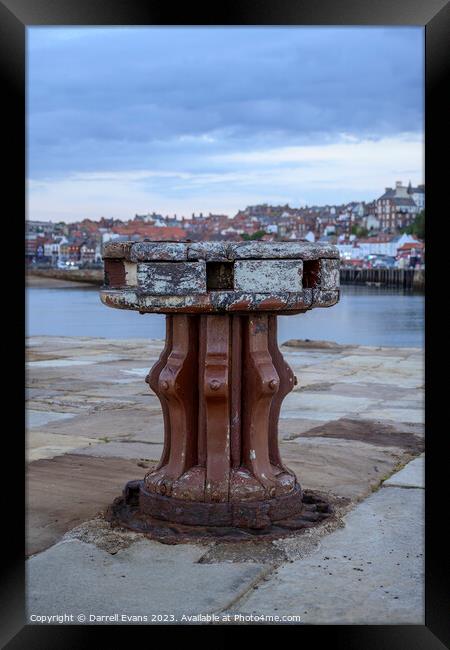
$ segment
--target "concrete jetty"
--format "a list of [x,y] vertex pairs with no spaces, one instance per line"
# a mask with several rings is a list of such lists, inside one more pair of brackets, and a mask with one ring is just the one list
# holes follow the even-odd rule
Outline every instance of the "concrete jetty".
[[336,513],[330,520],[280,541],[164,545],[123,529],[111,529],[102,514],[129,478],[141,478],[158,459],[162,449],[163,423],[159,401],[143,380],[162,349],[163,341],[41,336],[27,339],[27,621],[48,622],[35,617],[72,613],[82,623],[192,623],[218,623],[253,622],[367,624],[424,624],[423,548],[424,487],[424,394],[423,350],[416,348],[370,347],[295,340],[280,348],[298,378],[298,384],[283,404],[280,422],[281,454],[296,473],[303,488],[319,492],[332,502]]

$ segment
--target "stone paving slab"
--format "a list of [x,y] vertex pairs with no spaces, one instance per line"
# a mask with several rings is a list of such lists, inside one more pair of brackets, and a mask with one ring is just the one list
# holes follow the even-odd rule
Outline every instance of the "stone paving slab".
[[395,474],[385,481],[383,485],[388,487],[390,486],[418,488],[425,488],[425,457],[423,453],[421,456],[413,460],[405,466],[402,470]]
[[27,362],[26,366],[27,370],[39,368],[49,368],[53,369],[58,368],[66,368],[74,366],[80,366],[91,365],[96,363],[95,359],[86,360],[76,359],[51,359],[47,360],[42,360],[30,362]]
[[382,402],[378,399],[372,399],[328,394],[325,400],[322,392],[298,391],[294,391],[285,398],[283,403],[282,412],[284,418],[294,417],[298,417],[300,405],[302,415],[309,419],[330,420],[336,419],[353,414],[358,414]]
[[[291,418],[280,417],[278,429],[279,436],[279,440],[285,439],[288,440],[303,434],[307,434],[311,429],[320,425],[324,425],[329,421],[325,420],[310,419],[296,416]],[[301,413],[297,415],[301,415]]]
[[[298,376],[300,387],[323,380],[330,382],[368,384],[377,384],[394,385],[402,389],[423,387],[424,381],[424,371],[423,352],[418,349],[405,357],[393,357],[376,348],[366,348],[365,357],[357,354],[358,348],[354,347],[350,350],[343,351],[332,360],[328,360],[323,364],[306,365],[299,363],[295,357],[288,354],[289,362]],[[392,350],[404,350],[399,348],[392,348]],[[325,365],[328,372],[323,372]]]
[[[381,383],[373,383],[361,382],[357,383],[341,382],[331,383],[333,382],[310,384],[304,387],[300,387],[300,390],[306,391],[313,390],[327,390],[330,394],[335,395],[355,397],[363,397],[372,399],[376,396],[377,401],[390,401],[393,397],[393,393],[392,386]],[[396,403],[402,403],[407,399],[417,405],[418,401],[417,396],[408,388],[404,388],[396,387],[394,398]]]
[[86,623],[110,623],[110,621],[89,621],[89,615],[108,616],[115,614],[134,616],[171,615],[177,620],[160,622],[183,623],[182,616],[216,612],[225,609],[248,590],[267,570],[264,565],[251,563],[204,564],[197,562],[205,552],[205,547],[190,545],[172,546],[146,540],[141,540],[113,555],[93,545],[76,540],[68,540],[57,544],[27,562],[27,615],[52,615],[64,613],[87,616]]
[[301,485],[309,489],[351,499],[356,502],[365,497],[380,485],[381,481],[395,471],[397,465],[404,459],[404,455],[400,449],[377,446],[359,441],[352,441],[351,448],[348,440],[300,437],[290,442],[284,442],[281,446],[282,456],[286,463],[296,474]]
[[72,454],[64,454],[51,459],[38,460],[29,464],[27,469],[26,492],[27,521],[26,544],[26,554],[31,555],[39,552],[58,541],[64,533],[88,519],[105,510],[116,497],[121,495],[124,486],[128,480],[142,477],[148,469],[138,465],[139,460],[132,460],[120,458],[97,458]]
[[26,458],[27,462],[31,462],[47,458],[52,458],[72,451],[80,447],[88,452],[96,447],[104,444],[98,445],[98,439],[79,436],[63,436],[46,432],[41,432],[30,429],[26,435]]
[[[424,410],[419,403],[419,408],[395,408],[388,406],[383,406],[383,414],[387,419],[396,421],[397,422],[420,423],[424,423]],[[378,409],[371,409],[373,410],[368,410],[363,414],[370,419],[375,418],[379,416],[380,410]]]
[[[85,455],[93,457],[111,458],[137,459],[158,462],[162,454],[163,448],[162,444],[143,442],[137,442],[130,440],[125,442],[112,441],[108,443],[93,444],[88,447],[81,447],[73,448],[72,453],[79,455]],[[99,443],[95,439],[94,443]]]
[[[158,421],[162,419],[159,403],[152,406],[135,406],[101,410],[91,413],[78,415],[69,420],[48,424],[44,430],[61,435],[71,435],[86,436],[92,438],[122,439],[137,438],[141,441],[155,442],[160,443],[163,439],[163,426],[153,427],[151,420],[152,414]],[[42,427],[38,430],[43,431]]]
[[52,422],[63,420],[74,417],[77,414],[72,412],[67,412],[47,411],[39,410],[27,409],[26,418],[26,422],[27,428],[33,428],[42,426],[48,424]]
[[319,548],[305,558],[280,566],[271,578],[256,585],[249,595],[240,600],[230,611],[248,614],[299,614],[304,624],[424,624],[424,491],[420,489],[407,489],[390,487],[381,489],[361,503],[345,517],[345,527],[321,539]]

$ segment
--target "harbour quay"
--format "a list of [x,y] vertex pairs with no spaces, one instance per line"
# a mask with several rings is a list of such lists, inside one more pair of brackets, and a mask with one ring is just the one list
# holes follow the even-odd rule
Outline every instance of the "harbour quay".
[[159,400],[144,379],[164,348],[162,339],[111,339],[105,337],[34,336],[27,339],[27,617],[67,613],[86,618],[126,614],[169,625],[190,617],[218,614],[221,623],[234,622],[238,616],[280,617],[280,623],[341,624],[424,624],[424,556],[423,545],[424,507],[424,364],[422,348],[341,345],[326,341],[288,340],[279,349],[299,380],[282,405],[279,422],[279,444],[282,457],[298,477],[306,493],[320,496],[333,506],[333,515],[284,539],[241,543],[215,541],[169,545],[123,528],[112,528],[104,516],[109,505],[130,478],[139,478],[155,466],[162,454],[164,425]]

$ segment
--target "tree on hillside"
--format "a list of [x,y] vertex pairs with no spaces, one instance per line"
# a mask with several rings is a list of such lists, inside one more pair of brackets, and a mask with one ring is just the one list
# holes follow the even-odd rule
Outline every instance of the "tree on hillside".
[[243,240],[247,241],[256,240],[260,240],[267,233],[263,230],[259,230],[254,233],[250,235],[247,233],[243,233],[241,236]]
[[351,229],[351,234],[354,235],[359,238],[363,238],[368,236],[368,231],[365,227],[355,224],[354,224]]
[[419,239],[425,240],[425,210],[424,210],[417,214],[412,224],[402,230],[402,232],[415,236]]

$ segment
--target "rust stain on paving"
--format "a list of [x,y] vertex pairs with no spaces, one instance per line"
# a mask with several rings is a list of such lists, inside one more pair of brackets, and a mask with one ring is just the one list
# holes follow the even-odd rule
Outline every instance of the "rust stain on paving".
[[421,435],[423,427],[420,425],[404,425],[400,424],[396,426],[378,421],[370,420],[356,420],[346,418],[342,418],[337,420],[328,422],[308,430],[295,437],[319,437],[338,438],[350,440],[356,440],[379,446],[394,446],[413,453],[421,453],[424,449],[425,443]]

